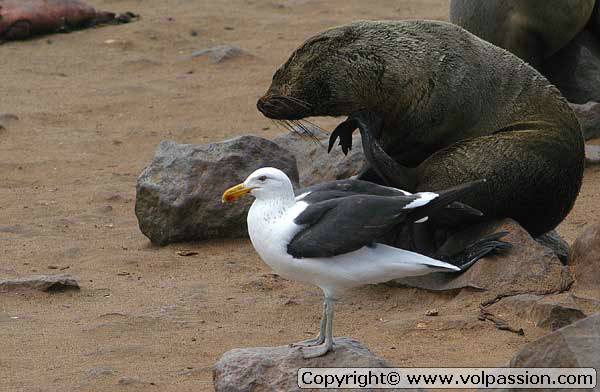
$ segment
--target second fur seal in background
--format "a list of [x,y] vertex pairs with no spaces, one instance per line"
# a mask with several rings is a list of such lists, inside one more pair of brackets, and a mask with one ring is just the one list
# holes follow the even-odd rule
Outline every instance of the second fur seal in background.
[[586,27],[593,13],[596,0],[487,0],[483,1],[465,0],[450,0],[449,20],[483,39],[508,50],[538,68],[542,62],[567,44]]
[[279,120],[296,120],[313,116],[350,116],[335,131],[347,148],[348,136],[358,125],[372,137],[375,148],[381,146],[383,155],[371,155],[371,163],[377,166],[379,157],[391,157],[392,166],[384,165],[392,185],[409,191],[438,190],[483,178],[488,181],[462,201],[482,211],[488,218],[513,217],[534,236],[545,233],[558,225],[572,208],[581,186],[584,166],[584,145],[578,121],[559,91],[533,68],[517,57],[452,24],[434,21],[361,21],[325,31],[309,39],[294,52],[285,64],[278,69],[266,94],[258,100],[257,107],[267,117]]

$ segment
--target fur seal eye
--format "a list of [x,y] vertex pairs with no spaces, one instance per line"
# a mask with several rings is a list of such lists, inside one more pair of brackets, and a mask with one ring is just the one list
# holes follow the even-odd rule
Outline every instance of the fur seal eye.
[[266,181],[267,177],[266,175],[261,175],[263,176],[258,177],[258,180],[262,182]]

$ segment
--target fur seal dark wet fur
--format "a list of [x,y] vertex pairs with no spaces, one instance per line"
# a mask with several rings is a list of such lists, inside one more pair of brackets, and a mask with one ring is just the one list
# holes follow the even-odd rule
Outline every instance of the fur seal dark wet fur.
[[364,128],[393,163],[394,177],[386,181],[392,185],[409,191],[438,190],[483,178],[488,180],[480,189],[461,201],[482,211],[488,218],[511,217],[518,221],[535,237],[557,226],[571,210],[580,189],[584,166],[584,145],[578,121],[560,92],[538,72],[516,56],[479,38],[456,25],[435,21],[361,21],[325,31],[307,40],[274,74],[271,86],[256,106],[267,117],[278,120],[297,120],[313,116],[350,116],[335,130],[343,145],[356,126]]
[[592,16],[596,0],[487,0],[483,1],[467,0],[450,0],[449,20],[478,36],[515,54],[538,68],[544,59],[549,57],[563,47],[582,31]]

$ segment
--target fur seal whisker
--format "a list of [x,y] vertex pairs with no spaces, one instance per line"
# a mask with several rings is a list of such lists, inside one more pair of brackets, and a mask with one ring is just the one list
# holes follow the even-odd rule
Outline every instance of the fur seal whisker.
[[314,124],[308,122],[308,121],[302,119],[300,120],[292,120],[291,123],[297,128],[295,129],[300,128],[302,135],[306,136],[312,141],[317,144],[322,145],[320,141],[310,129],[310,126],[314,126]]

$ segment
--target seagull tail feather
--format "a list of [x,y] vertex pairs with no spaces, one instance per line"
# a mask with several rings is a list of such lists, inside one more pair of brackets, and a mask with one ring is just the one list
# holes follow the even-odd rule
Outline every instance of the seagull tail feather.
[[415,208],[410,215],[410,220],[415,221],[421,219],[440,209],[445,207],[459,200],[472,191],[486,182],[485,178],[478,180],[465,183],[437,192],[438,196],[430,201],[422,207]]
[[455,255],[447,257],[439,257],[440,259],[455,265],[460,268],[461,272],[464,272],[480,259],[488,255],[498,252],[502,252],[512,248],[512,244],[499,240],[509,233],[505,231],[489,234],[468,246],[461,252]]

